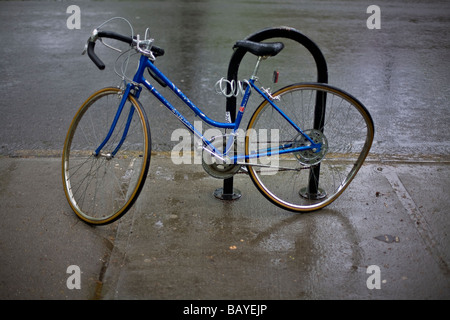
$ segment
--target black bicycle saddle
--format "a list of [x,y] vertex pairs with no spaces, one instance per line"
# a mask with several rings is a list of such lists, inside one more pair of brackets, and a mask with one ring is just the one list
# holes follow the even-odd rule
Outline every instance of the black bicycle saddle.
[[233,48],[241,48],[257,56],[275,56],[284,48],[284,44],[281,42],[255,42],[247,40],[241,40],[236,42]]

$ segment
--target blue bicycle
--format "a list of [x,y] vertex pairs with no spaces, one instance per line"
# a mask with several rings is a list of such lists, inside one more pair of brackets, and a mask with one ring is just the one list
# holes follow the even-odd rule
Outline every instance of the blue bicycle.
[[[266,198],[279,207],[296,212],[306,212],[323,208],[339,197],[352,180],[362,165],[371,147],[374,135],[374,124],[368,111],[357,99],[345,92],[332,86],[319,83],[300,83],[287,86],[273,93],[256,85],[259,66],[264,59],[277,55],[284,47],[282,42],[255,42],[244,40],[236,42],[234,47],[243,49],[256,56],[256,65],[249,79],[237,83],[227,82],[219,84],[224,94],[242,94],[242,100],[235,121],[217,122],[208,117],[172,82],[154,65],[156,58],[164,55],[164,50],[153,45],[153,39],[122,35],[114,32],[95,29],[88,41],[87,53],[100,70],[106,67],[94,52],[96,41],[108,38],[129,44],[129,49],[140,54],[137,70],[132,79],[124,80],[123,86],[104,88],[91,95],[77,112],[69,128],[63,150],[62,172],[65,194],[71,207],[78,217],[90,224],[99,225],[111,223],[125,214],[133,205],[140,193],[147,177],[151,154],[150,129],[146,114],[139,100],[142,88],[146,88],[201,141],[202,165],[211,176],[218,178],[228,178],[240,171],[247,172],[257,188]],[[221,135],[207,138],[182,115],[146,78],[147,74],[162,86],[172,91],[204,122],[225,132]],[[256,92],[262,101],[254,112],[245,130],[240,129],[241,121],[252,92]]]

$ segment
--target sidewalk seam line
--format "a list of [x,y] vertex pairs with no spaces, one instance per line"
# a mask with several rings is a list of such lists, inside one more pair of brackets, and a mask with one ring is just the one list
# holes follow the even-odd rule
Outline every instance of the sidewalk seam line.
[[397,196],[401,204],[407,212],[417,231],[425,244],[427,251],[436,259],[439,266],[446,274],[450,274],[449,266],[440,253],[438,246],[438,244],[432,235],[429,224],[428,223],[418,207],[396,173],[390,170],[386,170],[384,175],[390,184]]

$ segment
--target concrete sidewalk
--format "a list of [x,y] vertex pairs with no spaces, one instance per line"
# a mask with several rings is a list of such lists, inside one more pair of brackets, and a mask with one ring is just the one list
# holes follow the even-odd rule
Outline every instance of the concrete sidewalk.
[[[174,165],[169,157],[155,154],[152,158],[149,178],[135,206],[120,220],[109,226],[90,227],[77,219],[66,202],[60,182],[60,158],[0,158],[1,263],[0,274],[0,299],[450,299],[450,222],[448,218],[450,175],[450,162],[439,159],[412,163],[369,161],[341,197],[328,208],[313,213],[297,215],[276,208],[259,193],[245,174],[235,176],[235,185],[242,193],[242,199],[232,202],[219,201],[213,195],[213,191],[222,186],[222,181],[210,178],[199,165]],[[70,265],[78,265],[81,271],[81,289],[68,289],[67,282],[71,274],[66,271]],[[379,274],[380,289],[369,289],[367,283],[375,283]],[[372,273],[368,266],[379,266],[379,273]]]

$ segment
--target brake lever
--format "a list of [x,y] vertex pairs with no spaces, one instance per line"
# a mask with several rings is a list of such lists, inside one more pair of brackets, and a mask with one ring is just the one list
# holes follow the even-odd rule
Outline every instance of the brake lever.
[[92,34],[87,41],[87,43],[86,43],[82,52],[82,55],[85,55],[87,51],[89,41],[90,42],[94,42],[99,38],[98,35],[98,30],[96,29],[94,29],[92,33]]

